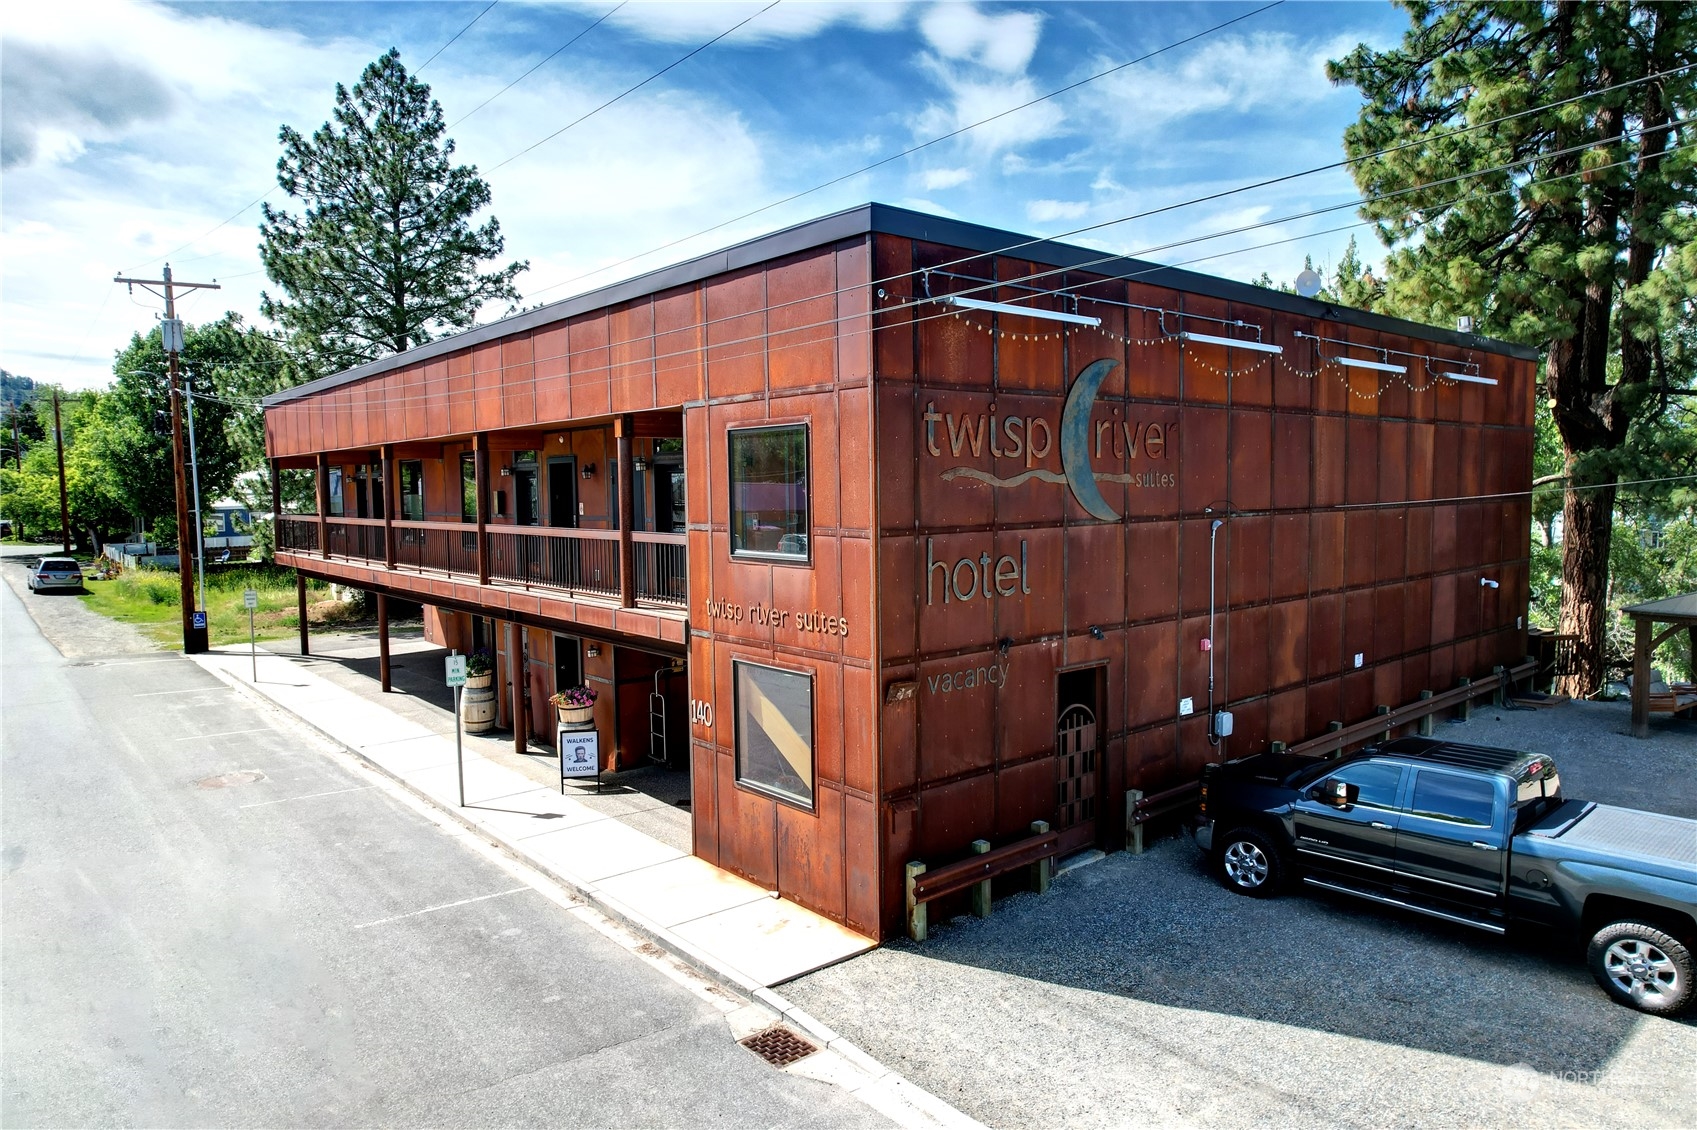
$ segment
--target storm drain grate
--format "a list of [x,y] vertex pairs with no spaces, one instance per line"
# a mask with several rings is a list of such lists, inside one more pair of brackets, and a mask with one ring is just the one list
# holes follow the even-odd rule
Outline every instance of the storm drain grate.
[[204,778],[195,783],[202,789],[220,789],[255,782],[265,779],[264,773],[256,770],[243,770]]
[[782,1068],[815,1053],[818,1049],[809,1042],[788,1029],[778,1025],[739,1041],[743,1046],[756,1053],[776,1067]]

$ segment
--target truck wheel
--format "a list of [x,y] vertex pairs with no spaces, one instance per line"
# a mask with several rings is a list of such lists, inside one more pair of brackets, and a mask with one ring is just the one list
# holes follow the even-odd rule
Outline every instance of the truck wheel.
[[1686,944],[1661,929],[1637,922],[1618,921],[1605,926],[1594,935],[1588,947],[1588,963],[1598,983],[1621,1004],[1649,1013],[1668,1016],[1683,1009],[1693,999],[1693,956]]
[[1270,837],[1257,829],[1245,827],[1233,830],[1221,840],[1217,862],[1221,879],[1230,891],[1254,897],[1269,897],[1277,893],[1283,878],[1282,860]]

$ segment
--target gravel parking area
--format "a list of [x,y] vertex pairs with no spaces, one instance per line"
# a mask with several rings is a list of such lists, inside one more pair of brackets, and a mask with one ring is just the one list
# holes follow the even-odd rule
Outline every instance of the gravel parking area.
[[117,622],[89,609],[71,591],[34,593],[27,586],[28,571],[41,556],[60,553],[57,547],[8,547],[0,562],[0,575],[24,603],[44,635],[62,655],[70,659],[160,651],[159,647],[131,625]]
[[[1046,898],[1021,893],[997,902],[993,918],[944,923],[923,946],[902,941],[782,987],[785,994],[909,1078],[992,1126],[1264,1125],[1415,1126],[1689,1126],[1697,1109],[1697,1017],[1656,1019],[1616,1006],[1597,988],[1571,942],[1547,937],[1500,938],[1315,892],[1259,902],[1220,888],[1188,839],[1165,839],[1142,857],[1121,853],[1061,875]],[[1556,755],[1568,794],[1697,817],[1697,725],[1658,724],[1650,741],[1630,739],[1626,704],[1581,704],[1537,711],[1478,710],[1466,725],[1441,724],[1440,733],[1468,741],[1535,749]]]

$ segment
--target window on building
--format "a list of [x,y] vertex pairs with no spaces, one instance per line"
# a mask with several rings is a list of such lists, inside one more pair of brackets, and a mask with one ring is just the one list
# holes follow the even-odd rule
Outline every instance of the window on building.
[[736,778],[741,785],[812,810],[814,802],[813,676],[739,660],[733,662],[734,673]]
[[407,521],[424,521],[424,511],[423,461],[406,460],[399,463],[400,519]]
[[808,488],[808,431],[803,425],[736,430],[728,433],[731,494],[730,528],[733,554],[807,560],[809,553],[810,514]]
[[339,467],[330,467],[328,471],[327,482],[328,516],[339,517],[344,515],[343,484],[343,470]]
[[468,452],[460,455],[461,521],[469,523],[477,521],[478,503],[475,454]]

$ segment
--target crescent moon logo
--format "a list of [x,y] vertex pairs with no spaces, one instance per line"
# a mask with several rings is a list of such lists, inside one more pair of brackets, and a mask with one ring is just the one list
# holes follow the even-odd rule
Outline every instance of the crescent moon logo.
[[1101,493],[1089,458],[1089,437],[1091,414],[1100,385],[1119,363],[1110,359],[1101,359],[1090,364],[1075,381],[1069,393],[1061,418],[1059,451],[1066,480],[1076,500],[1088,514],[1103,521],[1117,521],[1121,517],[1108,503]]

